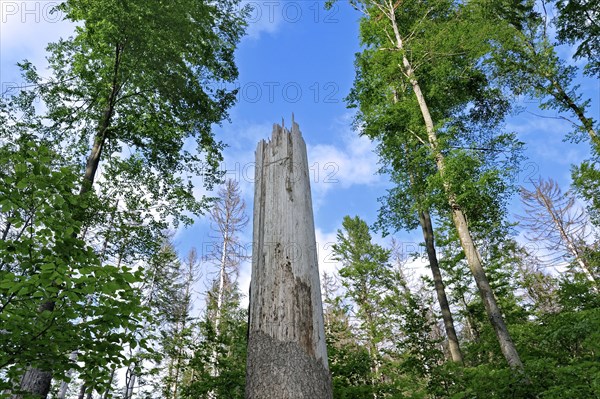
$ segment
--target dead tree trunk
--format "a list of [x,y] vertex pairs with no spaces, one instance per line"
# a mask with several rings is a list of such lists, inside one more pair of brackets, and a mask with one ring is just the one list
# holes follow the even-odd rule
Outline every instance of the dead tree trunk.
[[[22,377],[20,385],[20,390],[37,397],[45,398],[48,394],[50,389],[50,385],[47,380],[51,380],[51,373],[33,368],[29,368]],[[23,399],[26,395],[17,394],[12,396],[13,399]]]
[[256,151],[256,170],[253,231],[252,273],[249,310],[249,333],[246,388],[246,399],[325,399],[332,398],[332,387],[327,358],[311,196],[306,147],[297,124],[292,120],[292,132],[278,125],[274,125],[271,142],[260,141]]

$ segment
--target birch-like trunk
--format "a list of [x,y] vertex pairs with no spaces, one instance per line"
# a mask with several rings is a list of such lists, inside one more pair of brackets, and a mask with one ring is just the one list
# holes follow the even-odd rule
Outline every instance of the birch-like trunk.
[[[219,275],[219,281],[217,297],[217,305],[215,317],[215,333],[217,338],[219,336],[220,322],[222,315],[222,310],[225,286],[226,260],[227,258],[226,253],[228,246],[228,238],[227,229],[225,229],[221,251],[222,251],[221,255]],[[217,350],[216,346],[213,350],[211,357],[211,367],[210,374],[214,377],[218,377],[219,371],[216,365],[217,359]],[[209,394],[210,398],[214,396],[212,390]]]
[[420,110],[425,123],[429,145],[434,156],[437,168],[444,183],[444,187],[452,213],[452,218],[470,269],[473,275],[489,319],[496,334],[502,352],[510,367],[523,373],[524,368],[503,318],[495,297],[483,268],[481,256],[472,238],[468,227],[467,220],[448,183],[444,180],[445,170],[445,159],[440,150],[434,124],[425,98],[411,64],[405,54],[403,41],[398,28],[395,17],[395,6],[391,0],[387,2],[388,7],[385,12],[392,25],[396,41],[395,46],[403,54],[401,67],[409,80],[419,105]]
[[133,388],[134,390],[136,376],[135,371],[135,364],[133,361],[129,366],[126,372],[126,384],[124,396],[124,399],[131,399],[133,395]]
[[245,398],[250,399],[325,399],[332,398],[331,378],[328,366],[315,237],[306,147],[297,124],[293,120],[291,132],[278,125],[274,125],[271,142],[260,141],[256,151],[256,161],[251,292],[249,308],[249,332],[246,387]]
[[215,328],[217,335],[219,330],[220,320],[222,312],[225,284],[226,262],[227,256],[228,242],[229,238],[226,230],[225,232],[223,240],[221,259],[220,266],[220,271],[218,292],[217,303],[217,310],[215,324]]
[[[419,218],[419,222],[421,226],[429,263],[440,308],[448,342],[448,347],[452,361],[459,364],[463,364],[464,362],[454,324],[454,321],[445,290],[445,285],[440,270],[436,251],[433,226],[428,209],[424,209],[418,212]],[[411,186],[415,184],[414,174],[410,173],[410,180]]]

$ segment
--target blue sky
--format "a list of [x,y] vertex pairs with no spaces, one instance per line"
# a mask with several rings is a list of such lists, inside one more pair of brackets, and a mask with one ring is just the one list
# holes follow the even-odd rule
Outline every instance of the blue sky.
[[[372,151],[374,147],[367,139],[358,137],[351,127],[352,111],[347,109],[343,100],[351,87],[354,76],[353,56],[358,50],[358,13],[342,1],[330,11],[323,9],[324,1],[248,1],[254,7],[247,36],[243,39],[237,52],[237,59],[240,75],[235,87],[240,86],[239,102],[230,111],[231,121],[216,129],[217,137],[228,144],[223,165],[228,177],[240,180],[250,215],[252,208],[252,186],[254,153],[258,140],[270,137],[272,124],[280,123],[283,117],[289,127],[293,111],[306,141],[311,172],[317,241],[321,260],[325,259],[344,215],[359,215],[370,223],[374,222],[379,205],[377,200],[389,185],[384,176],[377,175],[377,158]],[[0,0],[1,9],[0,50],[0,79],[3,92],[12,87],[22,85],[15,63],[26,58],[43,69],[45,44],[72,33],[72,26],[60,20],[60,15],[50,14],[54,1],[14,1]],[[507,129],[516,131],[527,146],[525,169],[516,179],[521,184],[526,184],[529,177],[554,177],[566,190],[570,180],[569,166],[588,156],[588,145],[566,143],[562,140],[570,128],[567,122],[553,118],[556,114],[539,110],[536,101],[517,99],[527,110],[507,120]],[[201,250],[210,239],[207,219],[200,219],[193,227],[177,232],[176,240],[182,255],[193,246]],[[593,98],[591,115],[598,120],[600,112],[600,83],[590,79],[581,79],[582,88],[586,96]],[[401,232],[396,235],[397,240],[413,248],[420,239],[418,232]],[[249,281],[250,265],[244,265],[240,277],[240,284],[245,291]],[[328,271],[336,268],[335,263],[325,262],[320,266]],[[250,225],[241,240],[251,242]],[[518,212],[519,202],[515,200],[511,210]],[[565,47],[562,52],[568,56],[573,50]],[[376,238],[383,243],[389,239]],[[419,262],[412,267],[422,267]]]

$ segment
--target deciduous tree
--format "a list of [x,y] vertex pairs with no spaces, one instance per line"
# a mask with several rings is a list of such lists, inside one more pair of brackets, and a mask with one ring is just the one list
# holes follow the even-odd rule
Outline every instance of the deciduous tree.
[[[238,75],[233,56],[236,45],[244,31],[243,12],[236,11],[237,1],[233,0],[216,3],[196,2],[164,3],[69,0],[58,6],[65,14],[67,19],[76,23],[76,35],[48,46],[51,75],[46,81],[42,80],[31,63],[25,62],[22,66],[34,93],[42,99],[47,108],[44,132],[65,147],[75,151],[74,158],[85,156],[88,160],[81,172],[79,192],[82,197],[93,191],[102,191],[102,182],[98,183],[98,173],[101,163],[108,172],[104,178],[122,177],[118,193],[132,205],[150,201],[155,208],[153,213],[138,209],[133,210],[144,221],[132,231],[158,231],[165,228],[166,221],[170,216],[175,223],[192,221],[188,213],[200,214],[207,208],[207,198],[196,198],[193,192],[192,177],[202,176],[209,189],[219,176],[217,169],[222,145],[213,138],[211,126],[227,118],[227,109],[234,103],[235,93],[211,87],[211,83],[232,81]],[[23,379],[23,387],[36,396],[45,397],[50,385],[52,370],[64,367],[45,363],[43,369],[30,369],[26,375],[40,387],[32,390]],[[80,223],[90,224],[99,214],[79,212],[73,217]],[[50,299],[40,313],[52,310],[57,305]],[[183,146],[190,138],[197,147],[190,150]]]
[[[478,141],[464,134],[470,121],[492,126],[502,120],[507,107],[498,90],[488,84],[486,74],[478,68],[478,63],[488,51],[485,38],[489,32],[487,27],[476,20],[479,10],[466,5],[442,1],[430,3],[383,1],[350,1],[365,14],[361,21],[361,38],[364,50],[357,58],[358,69],[354,92],[350,97],[350,103],[361,107],[358,116],[359,126],[363,126],[361,118],[366,114],[368,126],[369,112],[380,113],[391,103],[402,104],[394,117],[403,112],[411,123],[417,114],[420,119],[420,129],[415,129],[410,125],[403,128],[383,131],[414,138],[420,141],[435,169],[438,186],[459,236],[460,242],[477,285],[490,321],[494,328],[504,356],[513,369],[522,372],[523,366],[487,278],[476,240],[467,220],[468,211],[480,209],[493,210],[493,206],[477,207],[477,202],[467,201],[464,197],[471,187],[462,180],[456,178],[461,172],[457,162],[467,159],[468,151],[459,151],[454,156],[450,146],[470,146]],[[488,169],[488,179],[499,173]],[[377,60],[382,64],[375,70],[372,60]],[[500,140],[515,141],[505,134]],[[374,130],[373,139],[381,136]],[[381,98],[382,102],[375,102],[374,98]],[[394,123],[402,123],[397,118]],[[501,199],[500,194],[493,199]],[[389,79],[388,74],[396,78]]]

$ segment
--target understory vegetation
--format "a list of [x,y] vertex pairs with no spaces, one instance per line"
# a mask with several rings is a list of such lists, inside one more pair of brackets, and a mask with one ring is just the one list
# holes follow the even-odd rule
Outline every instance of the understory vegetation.
[[[376,143],[382,175],[392,186],[373,206],[380,210],[372,226],[360,216],[348,215],[341,221],[332,253],[338,271],[320,275],[329,365],[335,399],[424,398],[600,398],[600,141],[594,105],[577,84],[580,77],[600,78],[600,36],[598,3],[591,0],[555,0],[545,3],[526,0],[349,0],[360,18],[360,50],[355,59],[356,77],[345,101],[355,112],[354,131]],[[0,100],[0,398],[238,399],[244,397],[248,315],[238,275],[251,262],[242,239],[250,222],[240,182],[225,180],[219,169],[226,143],[216,140],[213,129],[228,118],[237,90],[214,89],[238,78],[234,52],[245,32],[250,10],[238,0],[157,2],[145,0],[68,0],[57,6],[76,27],[73,36],[48,45],[49,76],[43,76],[29,60],[19,64],[28,86]],[[564,138],[590,150],[588,159],[571,167],[571,187],[561,188],[552,176],[533,176],[524,183],[514,178],[522,168],[526,143],[506,128],[506,118],[519,112],[514,97],[528,96],[572,125]],[[211,248],[179,254],[174,232],[199,220],[211,224]],[[409,250],[400,241],[377,239],[407,231],[416,234],[420,247]],[[515,216],[510,208],[517,198],[524,210]]]

